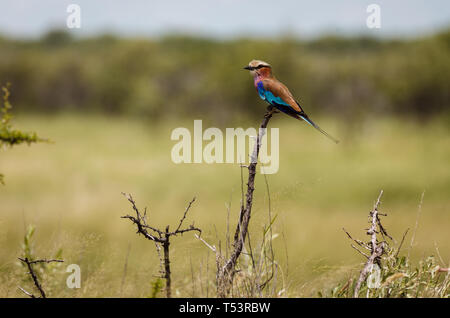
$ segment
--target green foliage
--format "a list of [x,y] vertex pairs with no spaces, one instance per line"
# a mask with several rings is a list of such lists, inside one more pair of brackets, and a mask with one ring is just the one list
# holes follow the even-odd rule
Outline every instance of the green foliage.
[[150,293],[149,298],[157,298],[159,293],[162,291],[163,287],[164,283],[163,285],[162,279],[158,277],[151,285],[152,285],[151,295]]
[[[17,129],[13,129],[11,123],[12,116],[10,113],[12,106],[9,100],[10,96],[10,82],[6,86],[2,86],[2,94],[3,92],[1,109],[0,128],[0,148],[3,147],[9,146],[11,147],[23,143],[31,144],[43,140],[37,137],[36,133],[25,133]],[[0,174],[0,183],[4,184],[3,178],[3,174]]]
[[349,38],[338,36],[327,36],[309,41],[289,38],[278,40],[241,39],[224,41],[178,36],[169,36],[158,40],[135,38],[124,39],[108,35],[93,38],[75,39],[63,31],[52,31],[38,41],[16,41],[6,39],[0,43],[0,81],[10,80],[22,92],[14,98],[18,109],[45,112],[72,110],[83,112],[93,111],[144,115],[151,119],[200,116],[224,123],[235,118],[252,118],[254,114],[261,111],[262,101],[258,100],[248,74],[241,68],[254,58],[268,60],[273,66],[277,77],[287,84],[306,110],[316,114],[320,111],[353,119],[386,112],[423,117],[449,110],[448,84],[450,80],[450,31],[446,30],[431,36],[409,40],[385,40],[366,37]]
[[[28,258],[29,260],[33,260],[33,253],[32,238],[35,232],[35,226],[33,225],[29,225],[29,226],[23,240],[22,248],[23,254],[23,258]],[[25,264],[21,262],[22,265],[25,266]]]
[[3,97],[3,105],[1,108],[0,135],[0,147],[5,145],[10,146],[17,145],[23,143],[31,144],[42,140],[37,137],[36,133],[24,133],[18,130],[13,129],[10,122],[13,116],[9,112],[12,107],[9,100],[10,94],[10,84],[8,83],[7,85],[2,87]]
[[[45,281],[46,291],[56,288],[59,282],[53,278],[61,271],[62,263],[58,262],[44,263],[46,262],[40,262],[32,265],[36,275],[40,281]],[[34,245],[34,236],[36,228],[34,225],[29,225],[23,239],[22,248],[22,253],[21,258],[27,258],[31,261],[40,258],[35,256]],[[59,248],[50,259],[62,259],[63,249]],[[23,281],[33,285],[30,275],[25,275]],[[27,272],[27,265],[23,262],[18,261],[17,263]]]

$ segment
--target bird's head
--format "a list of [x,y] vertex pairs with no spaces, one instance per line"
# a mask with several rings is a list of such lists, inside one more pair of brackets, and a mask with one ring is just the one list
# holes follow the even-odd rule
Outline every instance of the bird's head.
[[251,75],[255,76],[258,75],[264,75],[262,76],[270,75],[272,74],[271,65],[266,62],[259,60],[253,60],[249,62],[248,66],[244,67],[244,69],[249,70]]

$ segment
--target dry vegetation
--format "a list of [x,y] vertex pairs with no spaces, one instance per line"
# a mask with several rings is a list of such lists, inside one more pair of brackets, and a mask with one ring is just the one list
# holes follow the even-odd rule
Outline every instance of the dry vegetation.
[[[200,199],[191,207],[192,201],[184,211],[182,205],[157,205],[155,199],[150,211],[151,221],[146,226],[156,229],[156,236],[164,238],[167,223],[176,232],[184,229],[181,224],[194,224],[203,230],[201,235],[184,234],[180,238],[171,240],[171,296],[202,297],[230,296],[239,297],[296,297],[301,296],[352,297],[356,294],[360,297],[449,297],[449,279],[445,240],[438,240],[445,231],[446,225],[441,213],[445,214],[446,202],[437,201],[438,197],[428,194],[439,189],[435,184],[427,193],[431,205],[442,211],[422,211],[428,202],[413,195],[412,207],[401,212],[404,195],[399,202],[383,199],[383,209],[390,208],[388,227],[392,239],[377,238],[387,234],[379,228],[371,232],[368,241],[353,239],[364,254],[371,254],[373,234],[377,234],[376,245],[383,245],[383,253],[374,257],[381,269],[381,288],[369,289],[365,280],[357,288],[357,282],[364,264],[357,265],[357,257],[362,255],[347,247],[342,227],[348,228],[350,236],[364,228],[363,217],[368,202],[355,206],[349,205],[349,209],[356,209],[355,213],[345,214],[345,203],[336,210],[326,208],[328,215],[316,210],[317,216],[301,213],[297,220],[288,210],[300,211],[298,207],[280,206],[280,198],[294,199],[295,205],[306,197],[294,197],[285,189],[278,191],[271,181],[274,177],[259,175],[256,179],[252,223],[249,228],[248,236],[235,267],[233,282],[227,291],[218,290],[218,265],[223,266],[233,253],[233,229],[241,218],[235,211],[243,203],[241,195],[235,193],[221,214],[207,216],[215,209],[209,205],[217,199],[217,195],[208,200]],[[91,201],[92,190],[99,196],[100,187],[83,183],[79,189],[70,187],[67,194],[60,190],[61,198],[46,206],[52,210],[35,213],[17,213],[16,217],[2,222],[4,236],[2,240],[9,243],[7,252],[2,251],[1,282],[0,294],[5,297],[27,296],[18,287],[33,295],[40,295],[23,263],[13,256],[36,261],[41,255],[50,259],[64,259],[65,263],[36,263],[36,274],[48,297],[103,297],[116,296],[167,297],[166,281],[158,273],[161,269],[160,258],[146,240],[139,239],[131,228],[119,219],[129,207],[112,197],[113,204],[106,208],[101,206],[114,191],[108,190],[97,200]],[[65,284],[67,276],[65,269],[69,263],[79,264],[82,269],[82,285],[80,289],[68,289]],[[125,167],[137,167],[136,163],[127,159],[123,165],[123,174],[120,178],[138,193],[135,197],[144,198],[149,195],[143,192],[137,177],[126,180],[134,171]],[[25,188],[15,190],[16,178],[22,178],[14,169],[8,169],[14,178],[7,185],[3,201],[9,209],[14,209],[13,201],[8,202],[6,194],[14,195],[17,190],[32,194]],[[17,225],[22,223],[27,230],[20,250],[14,235],[22,231]],[[122,183],[114,180],[114,170],[108,170],[109,180],[122,190]],[[83,168],[103,174],[93,162]],[[48,156],[39,155],[39,151],[47,152],[53,145],[42,145],[35,158]],[[314,259],[318,254],[331,255],[328,259]],[[241,189],[242,181],[238,173],[236,189]],[[15,158],[23,158],[21,154],[11,151]],[[205,198],[206,190],[200,187],[201,197]],[[75,201],[69,201],[73,193],[79,198]],[[289,222],[297,229],[302,231],[292,232]],[[396,241],[394,236],[403,235],[403,240]],[[78,192],[86,187],[90,190],[84,194]],[[423,244],[428,240],[432,240],[430,248]],[[79,216],[80,206],[87,210]],[[35,148],[20,149],[23,153]],[[311,211],[312,205],[301,209]],[[420,213],[415,214],[420,201]],[[406,227],[413,229],[405,235]],[[184,187],[179,195],[186,195]],[[387,190],[383,198],[390,198]],[[103,149],[109,157],[112,152]],[[343,257],[351,260],[344,264]],[[40,175],[35,172],[34,181]],[[334,204],[341,205],[334,198]],[[339,246],[337,252],[332,246]]]

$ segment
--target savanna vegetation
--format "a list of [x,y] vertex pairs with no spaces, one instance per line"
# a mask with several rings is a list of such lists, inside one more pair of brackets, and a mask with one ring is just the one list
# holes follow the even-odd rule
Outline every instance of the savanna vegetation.
[[[271,62],[277,76],[291,88],[315,121],[342,141],[337,146],[303,123],[276,113],[268,126],[280,128],[280,172],[256,177],[249,241],[241,258],[232,295],[240,297],[352,297],[366,258],[352,248],[346,232],[366,243],[367,216],[382,188],[384,192],[379,208],[388,236],[381,260],[381,288],[369,289],[364,282],[359,297],[449,297],[449,246],[450,136],[449,97],[450,39],[448,30],[428,37],[406,40],[328,37],[305,41],[287,38],[278,41],[245,39],[224,41],[170,36],[162,39],[124,39],[111,36],[77,39],[56,30],[38,41],[0,39],[0,82],[12,84],[7,93],[15,112],[14,127],[46,136],[53,142],[1,149],[0,170],[7,178],[0,190],[0,297],[26,296],[17,287],[37,293],[24,263],[16,258],[64,259],[64,263],[39,263],[34,266],[48,297],[164,297],[165,280],[158,278],[161,266],[155,245],[136,234],[136,228],[121,216],[134,213],[122,192],[132,193],[141,212],[146,205],[149,224],[159,229],[176,229],[190,200],[196,197],[183,224],[193,224],[202,230],[201,239],[228,254],[242,199],[242,170],[238,164],[174,164],[170,157],[174,141],[170,140],[171,131],[178,127],[192,128],[194,119],[204,119],[204,127],[258,127],[265,109],[242,66],[255,57]],[[216,297],[216,254],[191,232],[171,240],[172,297]],[[81,289],[66,288],[67,265],[78,264],[81,269]]]
[[[10,147],[24,143],[30,144],[35,143],[42,140],[37,137],[36,133],[23,132],[19,130],[13,128],[11,123],[12,117],[10,111],[12,107],[9,100],[10,94],[9,88],[11,83],[9,83],[2,87],[2,104],[0,108],[1,112],[0,123],[0,147],[5,148]],[[4,184],[4,175],[0,173],[0,184]]]

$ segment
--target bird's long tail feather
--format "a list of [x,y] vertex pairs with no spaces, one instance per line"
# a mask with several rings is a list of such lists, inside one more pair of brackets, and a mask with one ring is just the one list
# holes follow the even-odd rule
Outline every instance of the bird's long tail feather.
[[308,117],[306,114],[299,114],[300,117],[313,127],[330,139],[337,144],[338,142],[339,144],[339,140],[338,140],[326,132],[322,129],[310,119]]

